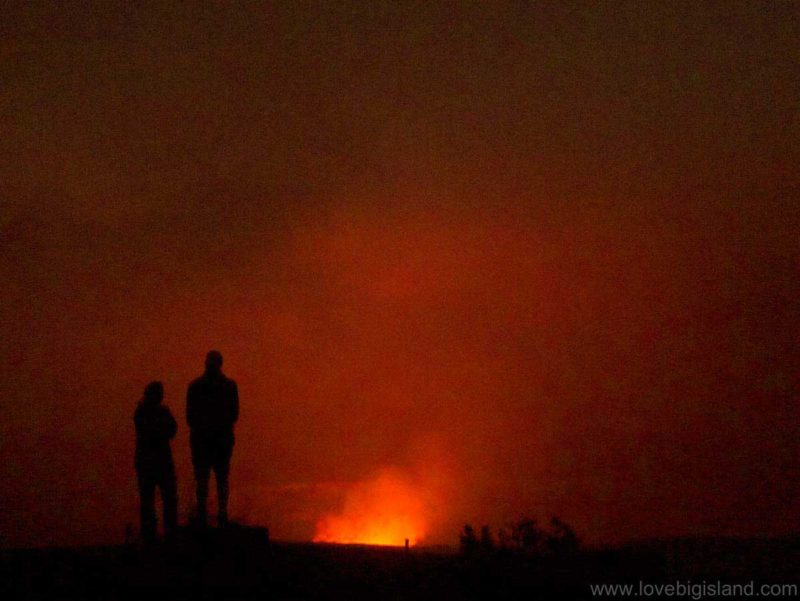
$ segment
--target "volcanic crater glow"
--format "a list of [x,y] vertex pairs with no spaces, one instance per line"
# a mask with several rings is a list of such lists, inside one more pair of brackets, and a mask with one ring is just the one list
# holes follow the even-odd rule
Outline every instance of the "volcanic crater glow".
[[352,544],[391,545],[402,546],[407,538],[411,545],[417,544],[425,537],[428,526],[425,504],[411,483],[401,475],[386,469],[374,479],[356,484],[348,491],[341,512],[324,516],[317,524],[313,541]]

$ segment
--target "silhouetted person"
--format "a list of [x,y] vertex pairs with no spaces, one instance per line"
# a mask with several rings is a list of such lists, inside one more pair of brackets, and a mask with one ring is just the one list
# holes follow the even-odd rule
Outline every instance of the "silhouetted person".
[[208,352],[205,362],[205,374],[190,383],[187,393],[187,422],[190,428],[190,441],[196,484],[199,524],[205,524],[207,519],[206,507],[210,472],[213,468],[216,477],[218,501],[218,524],[224,527],[227,523],[228,479],[231,456],[234,444],[234,425],[238,418],[239,410],[238,388],[235,382],[224,375],[221,370],[223,359],[221,353],[212,350]]
[[155,507],[155,489],[160,489],[163,506],[164,533],[166,538],[171,538],[177,526],[177,489],[174,465],[169,441],[176,435],[177,424],[169,408],[162,404],[163,396],[163,386],[161,382],[155,381],[148,384],[134,414],[134,421],[136,432],[136,444],[135,461],[140,499],[141,534],[144,542],[151,542],[156,539],[157,521]]

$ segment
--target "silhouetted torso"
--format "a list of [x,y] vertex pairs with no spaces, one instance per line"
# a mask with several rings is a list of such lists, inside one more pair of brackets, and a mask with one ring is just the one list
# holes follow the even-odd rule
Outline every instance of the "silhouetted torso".
[[205,441],[220,441],[233,442],[233,429],[239,413],[238,389],[236,383],[220,373],[213,375],[205,374],[190,383],[187,395],[187,422],[191,430],[191,436],[192,444],[201,444]]
[[134,420],[136,432],[136,448],[135,461],[137,469],[154,469],[160,466],[172,466],[172,458],[170,440],[175,436],[177,429],[177,424],[169,408],[161,404],[144,401],[138,405],[134,415]]

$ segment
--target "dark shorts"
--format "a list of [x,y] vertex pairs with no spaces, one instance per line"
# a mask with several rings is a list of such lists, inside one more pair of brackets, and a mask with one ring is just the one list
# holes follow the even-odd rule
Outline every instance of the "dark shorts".
[[234,442],[233,436],[205,437],[204,438],[193,436],[191,439],[192,461],[195,473],[197,477],[203,477],[207,478],[211,468],[218,474],[227,474],[229,468]]

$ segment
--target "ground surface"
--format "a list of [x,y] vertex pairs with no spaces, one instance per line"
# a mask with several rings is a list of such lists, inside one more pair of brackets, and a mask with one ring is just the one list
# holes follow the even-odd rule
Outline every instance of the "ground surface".
[[467,558],[445,551],[309,544],[269,543],[262,529],[239,529],[225,533],[211,530],[202,536],[183,536],[175,543],[146,549],[135,546],[7,551],[0,554],[0,576],[4,598],[87,599],[432,599],[506,598],[511,599],[591,598],[590,583],[673,582],[678,579],[736,582],[797,582],[800,578],[800,543],[795,539],[775,541],[746,541],[718,539],[657,542],[622,549],[584,552],[568,558],[528,558],[500,554]]

